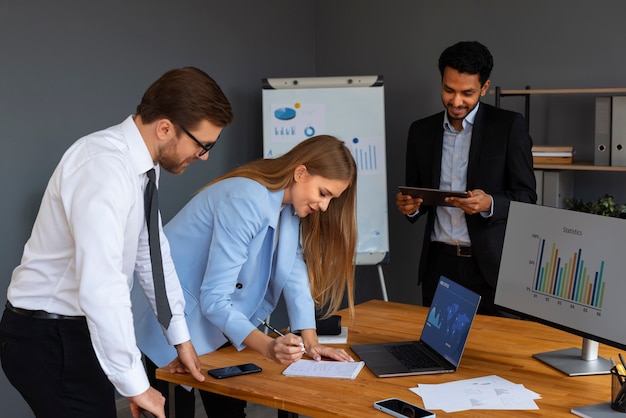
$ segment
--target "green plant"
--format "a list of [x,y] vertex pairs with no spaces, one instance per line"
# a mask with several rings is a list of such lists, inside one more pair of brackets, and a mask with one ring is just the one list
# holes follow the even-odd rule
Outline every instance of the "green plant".
[[580,199],[573,197],[569,197],[565,199],[566,209],[600,215],[605,216],[625,218],[626,216],[626,204],[619,204],[615,203],[611,195],[606,194],[594,201],[585,202]]

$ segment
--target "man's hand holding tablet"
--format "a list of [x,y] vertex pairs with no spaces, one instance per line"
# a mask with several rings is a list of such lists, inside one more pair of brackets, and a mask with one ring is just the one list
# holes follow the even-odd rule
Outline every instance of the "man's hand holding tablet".
[[468,197],[468,193],[464,191],[452,191],[435,189],[403,186],[399,186],[400,192],[404,195],[409,195],[415,198],[422,198],[422,205],[428,205],[432,206],[436,205],[441,206],[453,206],[445,201],[445,197],[455,197],[466,198]]

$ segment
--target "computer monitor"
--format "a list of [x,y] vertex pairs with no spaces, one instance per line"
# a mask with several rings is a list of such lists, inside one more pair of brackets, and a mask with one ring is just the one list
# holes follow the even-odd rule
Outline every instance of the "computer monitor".
[[598,341],[626,351],[626,224],[626,220],[511,201],[495,298],[495,304],[507,311],[583,337],[582,347],[535,354],[536,358],[571,376],[608,373],[611,366],[608,360],[598,357]]

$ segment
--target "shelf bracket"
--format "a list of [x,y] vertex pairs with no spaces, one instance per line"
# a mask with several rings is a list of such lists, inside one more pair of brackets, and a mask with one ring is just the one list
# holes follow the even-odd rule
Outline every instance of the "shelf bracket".
[[[530,113],[530,93],[503,93],[500,87],[496,85],[495,90],[495,107],[500,108],[501,106],[501,97],[510,96],[524,96],[525,100],[525,118],[528,126],[530,129],[530,119],[529,121]],[[530,90],[530,86],[526,85],[524,90]]]

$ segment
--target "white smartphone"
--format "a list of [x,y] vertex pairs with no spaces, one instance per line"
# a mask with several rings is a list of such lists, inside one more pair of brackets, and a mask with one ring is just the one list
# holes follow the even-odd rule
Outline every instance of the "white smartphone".
[[374,402],[374,407],[379,410],[395,417],[402,418],[406,417],[417,418],[434,418],[435,414],[432,412],[419,407],[397,398],[390,398]]

